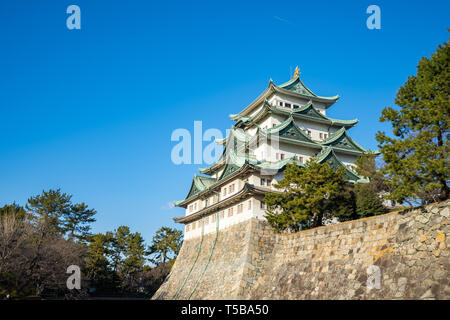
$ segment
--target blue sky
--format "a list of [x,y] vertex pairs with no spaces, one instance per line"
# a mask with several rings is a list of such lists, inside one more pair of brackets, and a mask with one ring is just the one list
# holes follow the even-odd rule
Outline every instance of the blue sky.
[[[0,1],[0,205],[15,201],[24,206],[28,197],[49,188],[59,188],[74,195],[74,199],[98,210],[94,232],[104,232],[125,224],[142,233],[148,243],[157,229],[164,225],[175,226],[171,218],[184,214],[181,208],[170,209],[169,203],[184,198],[199,165],[174,165],[169,157],[175,142],[170,141],[172,131],[178,128],[193,130],[194,120],[203,120],[203,129],[218,128],[224,131],[232,125],[229,114],[239,112],[265,89],[271,77],[278,84],[289,80],[291,68],[299,64],[303,81],[313,92],[324,96],[341,95],[341,99],[327,112],[330,117],[345,119],[359,118],[360,123],[349,132],[365,148],[376,149],[375,132],[390,129],[377,121],[382,108],[392,104],[397,90],[414,71],[421,56],[428,56],[448,38],[450,1],[200,1],[83,1]],[[66,7],[76,3],[81,9],[81,30],[67,30],[66,25]],[[366,7],[376,3],[381,9],[381,30],[366,29]]]

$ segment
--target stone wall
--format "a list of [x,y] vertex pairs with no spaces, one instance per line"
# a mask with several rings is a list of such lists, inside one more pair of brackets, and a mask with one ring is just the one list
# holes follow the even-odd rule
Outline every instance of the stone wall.
[[[276,234],[262,221],[255,219],[249,220],[220,231],[214,247],[215,234],[185,241],[171,273],[155,295],[155,299],[343,299],[450,299],[449,271],[450,267],[448,242],[450,218],[449,201],[410,211],[392,213],[303,231],[293,234]],[[380,288],[367,288],[368,277],[374,279],[380,274]]]

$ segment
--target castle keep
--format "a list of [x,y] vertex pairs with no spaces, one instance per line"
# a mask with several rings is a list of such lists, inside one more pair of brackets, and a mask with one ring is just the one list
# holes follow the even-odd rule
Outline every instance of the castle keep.
[[265,91],[249,105],[237,114],[229,115],[235,122],[226,138],[216,142],[225,146],[222,155],[216,163],[200,170],[201,175],[195,175],[186,198],[174,204],[185,209],[185,215],[174,219],[177,222],[185,224],[185,240],[195,238],[252,218],[264,219],[265,207],[263,199],[266,192],[280,192],[272,186],[283,177],[283,170],[288,162],[293,162],[302,167],[312,156],[320,163],[327,161],[335,168],[341,166],[345,167],[347,180],[351,182],[365,181],[352,170],[357,156],[366,151],[349,136],[347,130],[357,124],[358,120],[340,120],[327,117],[326,111],[338,100],[339,96],[327,97],[318,96],[305,86],[300,78],[298,67],[294,76],[290,81],[278,86],[271,81]]

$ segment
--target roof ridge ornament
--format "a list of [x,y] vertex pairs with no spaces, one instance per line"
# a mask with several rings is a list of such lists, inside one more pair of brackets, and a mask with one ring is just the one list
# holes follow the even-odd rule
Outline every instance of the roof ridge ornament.
[[300,73],[300,68],[299,70],[298,64],[295,69],[295,70],[294,74],[292,78],[294,78],[299,77]]

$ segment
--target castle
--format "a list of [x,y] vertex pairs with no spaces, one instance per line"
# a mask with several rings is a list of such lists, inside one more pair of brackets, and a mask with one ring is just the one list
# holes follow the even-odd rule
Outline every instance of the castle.
[[201,175],[195,175],[187,196],[184,200],[175,202],[175,206],[186,208],[184,216],[173,218],[176,222],[185,224],[185,239],[198,237],[252,218],[264,219],[265,211],[264,195],[268,192],[279,192],[273,185],[283,177],[283,171],[288,162],[293,162],[302,167],[312,157],[320,163],[328,161],[333,168],[343,166],[346,170],[345,178],[352,183],[366,181],[353,170],[355,159],[366,150],[358,144],[348,135],[347,130],[356,125],[358,120],[340,120],[327,117],[326,112],[339,98],[339,96],[327,97],[318,96],[305,86],[300,77],[298,66],[294,75],[288,82],[277,86],[270,80],[268,87],[258,98],[237,114],[229,115],[235,121],[227,137],[216,142],[224,146],[223,153],[216,163],[200,170]]
[[[334,168],[341,166],[346,168],[345,178],[352,183],[367,181],[357,175],[352,168],[357,157],[365,150],[350,138],[346,131],[356,124],[357,120],[344,121],[326,117],[326,110],[337,101],[338,97],[319,97],[300,81],[298,69],[291,80],[278,86],[271,81],[265,91],[240,113],[230,116],[235,122],[226,138],[218,141],[225,146],[222,156],[214,165],[200,170],[201,175],[195,175],[186,199],[175,204],[186,209],[186,214],[173,220],[185,224],[184,241],[170,273],[152,299],[409,299],[450,299],[449,273],[449,251],[450,202],[446,201],[415,210],[391,212],[383,215],[339,223],[288,234],[276,234],[264,219],[265,207],[263,200],[266,192],[281,192],[274,187],[275,182],[283,177],[283,170],[289,161],[301,166],[311,157],[318,162],[328,161]],[[372,280],[380,285],[374,287]]]

